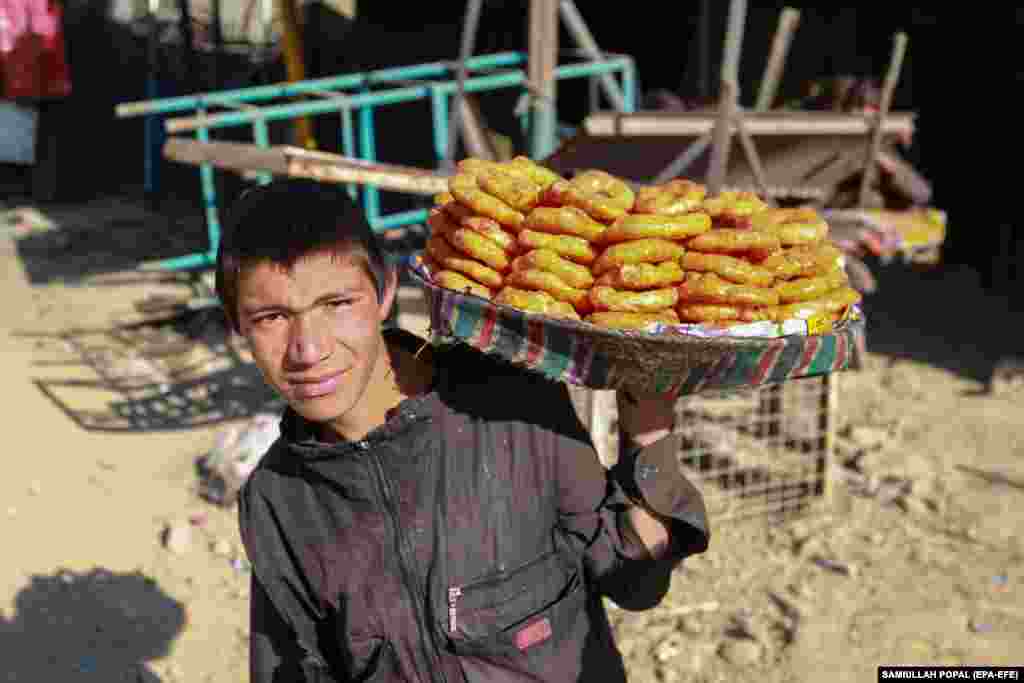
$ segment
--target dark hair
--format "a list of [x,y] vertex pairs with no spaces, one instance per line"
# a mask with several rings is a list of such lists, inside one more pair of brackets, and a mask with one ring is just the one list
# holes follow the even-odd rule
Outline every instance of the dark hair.
[[218,249],[216,271],[216,290],[230,323],[237,332],[238,281],[242,268],[262,262],[269,262],[291,269],[300,258],[319,252],[335,253],[344,250],[354,250],[366,257],[368,271],[376,286],[378,301],[382,300],[389,267],[374,233],[363,212],[340,186],[303,179],[287,178],[246,189],[230,207]]

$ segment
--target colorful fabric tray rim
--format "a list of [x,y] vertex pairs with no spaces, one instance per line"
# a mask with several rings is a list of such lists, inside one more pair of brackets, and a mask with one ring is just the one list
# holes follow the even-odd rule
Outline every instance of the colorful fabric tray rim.
[[[748,388],[861,367],[866,346],[865,317],[842,321],[831,333],[818,336],[793,335],[769,339],[747,338],[702,338],[679,335],[655,335],[625,330],[605,330],[571,320],[557,320],[498,305],[481,298],[438,287],[410,268],[412,279],[425,288],[429,299],[431,343],[438,345],[461,343],[551,379],[596,389],[610,389],[639,384],[656,391],[677,390],[681,396],[703,391]],[[688,356],[689,360],[682,365],[657,362],[643,367],[628,360],[629,354],[608,354],[602,350],[621,344],[626,351],[638,348],[657,360]]]

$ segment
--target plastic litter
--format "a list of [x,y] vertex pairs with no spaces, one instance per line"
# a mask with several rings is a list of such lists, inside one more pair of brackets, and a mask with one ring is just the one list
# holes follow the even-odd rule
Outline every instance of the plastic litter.
[[213,448],[197,460],[197,467],[200,480],[199,491],[201,497],[215,504],[225,506],[233,505],[242,486],[267,451],[280,435],[280,414],[261,413],[254,416],[243,424],[228,426],[217,434]]

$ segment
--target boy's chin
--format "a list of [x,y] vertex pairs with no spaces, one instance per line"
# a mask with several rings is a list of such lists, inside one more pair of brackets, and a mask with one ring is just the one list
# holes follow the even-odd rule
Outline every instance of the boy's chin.
[[292,401],[290,404],[293,410],[306,420],[315,423],[329,423],[338,419],[348,411],[338,401],[324,400],[310,400],[308,401]]

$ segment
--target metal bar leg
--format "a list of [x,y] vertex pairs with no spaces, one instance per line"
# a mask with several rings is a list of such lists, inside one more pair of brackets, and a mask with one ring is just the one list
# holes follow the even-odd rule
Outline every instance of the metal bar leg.
[[[367,161],[376,161],[373,109],[372,105],[362,105],[359,111],[359,136],[360,158]],[[378,188],[371,185],[365,185],[363,195],[366,218],[373,226],[380,217],[380,201]]]
[[[253,124],[253,132],[256,145],[262,148],[268,148],[270,143],[267,122],[263,119],[257,119]],[[269,184],[272,180],[272,174],[268,172],[259,172],[256,177],[260,184]]]
[[[205,163],[200,166],[201,183],[206,216],[209,243],[208,254],[212,256],[216,255],[219,246],[220,234],[219,214],[217,206],[217,196],[213,164]],[[204,126],[197,129],[197,139],[203,143],[209,142],[209,130]],[[200,114],[205,114],[206,110],[204,106],[198,110]]]
[[638,104],[637,69],[634,61],[631,58],[622,72],[622,87],[624,103],[623,113],[632,113],[637,110]]
[[[356,149],[353,118],[351,107],[345,105],[341,110],[341,116],[342,126],[341,135],[342,151],[344,156],[352,158],[356,157]],[[354,202],[358,200],[358,186],[352,182],[347,185],[347,191]]]
[[431,91],[433,141],[439,169],[444,166],[450,159],[448,155],[448,137],[449,133],[448,126],[449,116],[447,95],[439,88],[433,87]]

